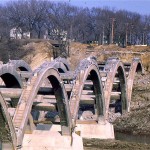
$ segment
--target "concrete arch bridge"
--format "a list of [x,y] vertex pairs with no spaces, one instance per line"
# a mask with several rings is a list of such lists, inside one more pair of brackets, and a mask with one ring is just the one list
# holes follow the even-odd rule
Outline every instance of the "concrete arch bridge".
[[105,62],[97,62],[95,57],[89,57],[81,61],[74,71],[71,71],[69,64],[65,58],[57,58],[51,62],[46,62],[33,71],[27,63],[22,60],[12,60],[5,64],[1,64],[0,69],[0,134],[1,146],[5,149],[18,149],[27,150],[25,149],[41,150],[45,148],[50,149],[83,149],[82,137],[90,138],[113,139],[114,137],[114,133],[113,126],[110,122],[109,113],[120,113],[120,115],[126,112],[130,111],[130,106],[133,84],[136,73],[144,73],[140,58],[134,58],[131,63],[124,63],[118,58],[110,58]]

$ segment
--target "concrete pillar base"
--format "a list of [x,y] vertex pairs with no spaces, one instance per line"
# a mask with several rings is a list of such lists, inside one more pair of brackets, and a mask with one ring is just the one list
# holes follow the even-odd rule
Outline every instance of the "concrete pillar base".
[[34,130],[32,134],[25,134],[24,137],[23,144],[21,150],[57,150],[55,149],[60,150],[83,150],[83,144],[82,137],[78,135],[75,133],[73,133],[72,137],[70,136],[62,136],[60,133],[60,131],[56,131],[60,128],[58,126],[54,126],[50,129],[53,129],[48,131],[44,130]]
[[114,130],[113,125],[108,122],[106,122],[102,124],[77,124],[76,131],[77,133],[79,130],[81,137],[86,138],[91,138],[106,139],[112,139],[116,138],[114,136]]

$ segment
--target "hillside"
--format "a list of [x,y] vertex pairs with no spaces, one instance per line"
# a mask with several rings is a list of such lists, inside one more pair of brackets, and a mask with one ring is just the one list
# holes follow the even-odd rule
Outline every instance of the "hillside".
[[51,44],[46,40],[10,40],[8,41],[0,42],[0,60],[4,62],[4,63],[8,62],[9,59],[14,60],[12,59],[16,60],[21,59],[25,60],[28,64],[30,64],[32,69],[34,69],[47,60],[51,60],[52,54],[53,49]]
[[[70,58],[67,59],[71,62],[70,63],[73,70],[76,67],[80,60],[86,57],[91,56],[96,56],[98,61],[106,61],[108,57],[118,57],[124,62],[131,62],[132,58],[135,57],[140,57],[144,66],[146,70],[146,71],[150,71],[150,46],[145,47],[143,46],[132,46],[125,48],[121,48],[115,45],[103,45],[105,46],[99,45],[101,46],[94,45],[90,45],[72,42],[70,45]],[[51,60],[51,59],[53,52],[53,48],[51,44],[48,40],[38,40],[34,39],[36,40],[12,40],[0,42],[0,60],[6,63],[9,59],[13,60],[14,59],[22,59],[29,63],[33,69],[38,66],[43,62],[46,60]]]

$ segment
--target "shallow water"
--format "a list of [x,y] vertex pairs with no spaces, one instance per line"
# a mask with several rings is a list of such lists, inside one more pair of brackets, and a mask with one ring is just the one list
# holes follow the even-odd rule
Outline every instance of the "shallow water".
[[127,133],[115,132],[115,139],[117,140],[131,142],[142,143],[146,144],[150,144],[150,135],[138,135],[140,134],[135,135]]

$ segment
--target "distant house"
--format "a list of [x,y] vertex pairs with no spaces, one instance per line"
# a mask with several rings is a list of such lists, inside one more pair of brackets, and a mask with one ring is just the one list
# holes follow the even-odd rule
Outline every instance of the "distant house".
[[10,31],[10,38],[13,39],[30,39],[30,32],[22,32],[22,29],[20,28],[12,28]]

